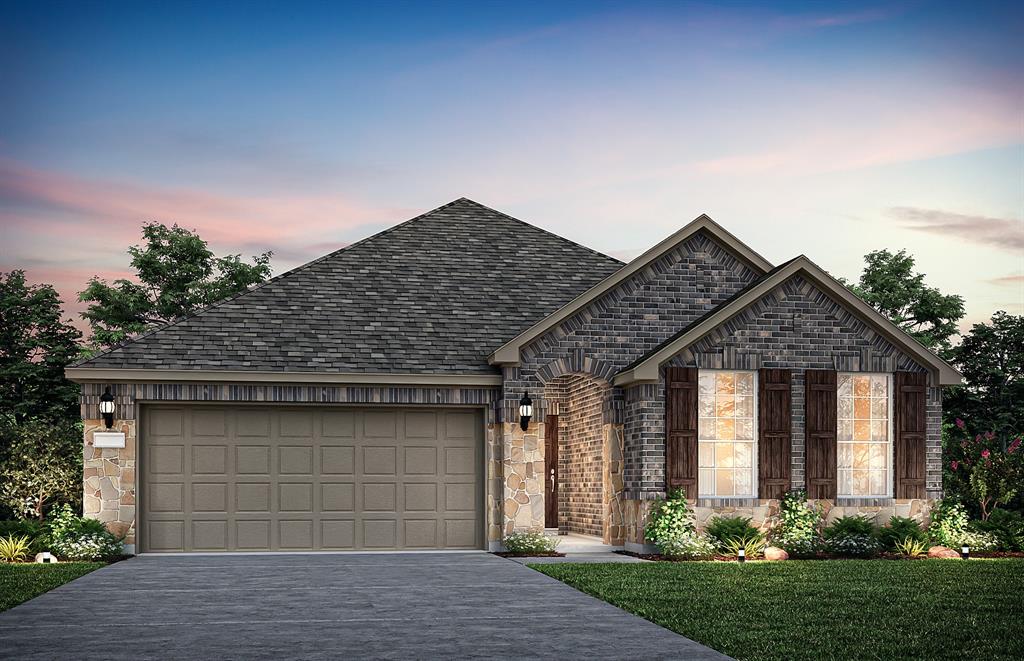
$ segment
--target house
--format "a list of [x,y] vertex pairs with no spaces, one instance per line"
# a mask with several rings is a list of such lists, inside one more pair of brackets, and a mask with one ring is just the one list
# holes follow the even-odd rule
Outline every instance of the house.
[[[684,487],[702,521],[715,513],[741,513],[763,523],[789,488],[803,488],[838,512],[924,517],[941,491],[941,387],[960,382],[959,373],[869,307],[803,255],[776,267],[706,216],[701,216],[627,264],[468,200],[460,199],[276,277],[252,289],[71,367],[67,376],[83,385],[85,513],[126,534],[132,550],[143,552],[500,548],[503,536],[517,530],[553,529],[593,536],[609,545],[642,549],[645,509],[669,489]],[[108,388],[113,397],[113,430],[124,437],[111,445],[98,406]],[[529,420],[520,415],[524,395],[533,402]]]

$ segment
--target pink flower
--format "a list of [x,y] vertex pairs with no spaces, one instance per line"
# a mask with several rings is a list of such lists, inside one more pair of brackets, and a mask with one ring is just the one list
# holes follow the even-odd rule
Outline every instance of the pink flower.
[[995,436],[995,434],[991,431],[987,431],[984,435],[987,440],[992,440]]
[[1016,451],[1020,447],[1022,440],[1019,436],[1018,438],[1013,441],[1010,445],[1007,450],[1008,453],[1012,453]]
[[991,453],[988,449],[986,449],[981,452],[981,457],[987,459],[989,458]]
[[954,471],[958,469],[959,462],[955,460],[951,462],[951,467]]
[[955,423],[958,428],[963,429],[965,428],[965,423],[962,419],[958,418],[955,418]]
[[979,433],[975,438],[974,441],[975,443],[980,442],[982,437],[981,436]]

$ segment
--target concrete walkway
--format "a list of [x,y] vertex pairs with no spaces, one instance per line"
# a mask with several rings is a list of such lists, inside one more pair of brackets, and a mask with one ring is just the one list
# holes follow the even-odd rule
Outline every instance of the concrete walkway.
[[458,554],[352,554],[176,556],[139,557],[105,567],[0,615],[0,658],[33,659],[115,659],[186,658],[228,659],[331,658],[563,658],[723,659],[727,657],[516,563],[485,553]]

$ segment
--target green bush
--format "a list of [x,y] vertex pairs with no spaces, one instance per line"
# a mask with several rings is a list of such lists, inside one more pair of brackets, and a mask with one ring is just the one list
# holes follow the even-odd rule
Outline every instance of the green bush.
[[746,517],[724,517],[716,516],[707,523],[704,529],[705,534],[709,537],[719,550],[726,550],[730,542],[735,539],[745,539],[764,538],[759,530],[751,524],[751,519]]
[[23,562],[27,559],[30,548],[30,540],[28,536],[23,536],[17,537],[13,535],[9,535],[6,537],[0,537],[0,561],[11,563],[19,562]]
[[959,547],[967,531],[968,517],[966,510],[961,504],[944,499],[935,505],[931,514],[931,522],[928,532],[931,539],[934,543],[951,548]]
[[745,559],[755,559],[763,556],[766,545],[766,541],[761,533],[755,529],[754,533],[749,532],[742,536],[730,538],[725,544],[722,550],[726,553],[734,557],[739,557],[739,549],[744,549]]
[[868,558],[877,555],[882,547],[873,535],[843,532],[834,534],[825,541],[825,550],[832,554],[845,557]]
[[927,541],[923,539],[908,536],[894,545],[893,550],[898,553],[916,558],[927,553],[928,549]]
[[806,491],[800,490],[791,490],[785,494],[780,504],[779,522],[772,530],[770,536],[772,543],[784,549],[792,558],[815,556],[821,547],[821,530],[823,523],[822,507],[810,505],[807,501]]
[[0,425],[0,437],[8,446],[0,461],[0,503],[14,512],[16,517],[42,519],[58,504],[72,504],[77,508],[81,506],[82,488],[82,423],[53,423],[42,420],[30,420],[20,424],[11,424],[7,421]]
[[897,550],[897,546],[905,542],[908,538],[925,545],[929,539],[927,534],[916,520],[906,517],[892,516],[887,525],[878,530],[878,538],[883,547],[888,550]]
[[677,489],[670,492],[667,499],[657,499],[652,505],[648,514],[648,519],[645,529],[645,539],[661,547],[663,542],[669,540],[676,540],[687,534],[694,535],[696,531],[693,514],[686,500],[685,490]]
[[64,560],[93,560],[109,558],[119,555],[123,552],[123,540],[106,530],[102,523],[96,520],[77,516],[67,504],[53,512],[48,525],[50,550]]
[[662,554],[671,559],[698,560],[704,560],[713,558],[715,553],[715,547],[710,538],[706,535],[692,531],[687,531],[662,538],[658,545]]
[[969,529],[978,533],[985,533],[994,537],[996,541],[998,550],[1007,551],[1024,551],[1024,517],[1019,512],[1001,509],[997,509],[990,514],[988,521],[974,521],[969,524]]
[[528,554],[531,553],[549,553],[554,551],[560,542],[559,539],[546,535],[540,532],[514,532],[504,538],[503,543],[508,552]]
[[24,536],[30,540],[30,553],[34,555],[36,553],[48,550],[49,542],[49,538],[46,524],[35,520],[11,520],[9,521],[0,521],[0,537],[9,536],[19,537]]
[[848,515],[836,519],[828,526],[823,530],[823,536],[826,540],[838,537],[848,537],[852,536],[873,537],[876,531],[873,523],[864,517],[856,515]]

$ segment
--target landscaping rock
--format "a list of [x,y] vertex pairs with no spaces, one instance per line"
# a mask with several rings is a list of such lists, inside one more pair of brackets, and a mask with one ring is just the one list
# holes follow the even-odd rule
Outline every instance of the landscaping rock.
[[765,560],[774,561],[788,560],[789,556],[785,550],[778,547],[770,546],[765,548],[764,555]]
[[933,546],[929,548],[928,557],[933,558],[959,559],[962,556],[956,551],[947,547],[941,546]]

